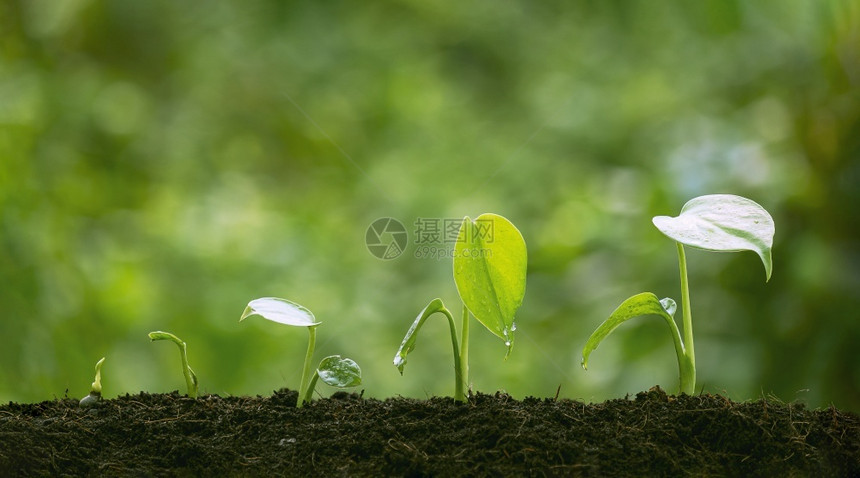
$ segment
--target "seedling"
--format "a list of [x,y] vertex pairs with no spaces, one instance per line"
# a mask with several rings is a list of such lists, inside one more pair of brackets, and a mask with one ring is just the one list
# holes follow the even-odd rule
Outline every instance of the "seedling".
[[316,340],[316,327],[322,323],[317,321],[311,311],[304,307],[288,300],[277,298],[260,298],[251,301],[248,305],[240,318],[240,322],[250,316],[257,315],[265,319],[282,324],[301,327],[307,327],[309,332],[309,340],[301,377],[297,407],[302,407],[305,402],[310,402],[318,379],[331,386],[338,388],[345,388],[357,386],[361,383],[361,370],[357,363],[350,359],[335,355],[324,358],[319,364],[311,377],[311,366]]
[[102,357],[95,365],[95,376],[94,381],[91,385],[91,391],[87,396],[81,399],[79,405],[83,407],[88,407],[96,404],[101,398],[101,393],[102,389],[100,371],[106,357]]
[[461,332],[459,339],[453,316],[439,298],[433,299],[419,314],[407,332],[394,358],[393,362],[402,375],[408,353],[414,349],[418,332],[426,320],[435,313],[441,313],[448,319],[454,358],[455,385],[454,400],[465,403],[468,378],[468,350],[470,314],[491,332],[504,341],[506,348],[505,360],[509,355],[514,344],[515,315],[522,302],[525,293],[527,258],[526,244],[519,230],[503,216],[487,213],[481,215],[474,221],[465,216],[460,228],[454,250],[453,269],[455,284],[463,304]]
[[775,229],[772,217],[763,207],[751,200],[735,195],[720,194],[703,196],[692,199],[684,205],[678,217],[658,216],[652,219],[653,224],[666,236],[676,241],[679,262],[683,319],[683,339],[674,319],[677,304],[671,297],[658,300],[656,295],[649,292],[637,294],[627,299],[595,330],[586,343],[582,355],[582,367],[587,368],[589,355],[612,331],[624,322],[638,316],[655,315],[664,318],[670,329],[679,366],[680,393],[694,394],[696,382],[696,374],[691,310],[684,245],[708,251],[722,252],[753,251],[762,259],[766,274],[766,281],[770,280],[772,269],[771,251]]
[[169,340],[175,343],[179,349],[181,360],[181,365],[187,388],[187,395],[192,398],[196,398],[198,393],[198,383],[196,375],[188,364],[186,348],[186,343],[173,334],[161,331],[149,332],[148,336],[152,341],[161,340]]

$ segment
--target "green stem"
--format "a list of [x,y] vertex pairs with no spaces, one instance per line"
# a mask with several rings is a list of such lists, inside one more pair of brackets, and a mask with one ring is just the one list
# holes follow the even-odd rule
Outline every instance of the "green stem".
[[193,371],[188,364],[187,355],[187,344],[175,335],[171,333],[162,331],[155,331],[148,334],[149,338],[153,341],[158,340],[167,340],[171,341],[177,345],[180,352],[182,370],[186,383],[187,391],[187,395],[192,398],[196,398],[198,393],[198,383],[197,378]]
[[676,242],[678,250],[681,288],[681,295],[683,319],[684,349],[683,360],[679,356],[680,382],[680,392],[692,395],[695,391],[696,373],[691,310],[686,260],[683,244]]
[[303,398],[302,396],[300,401],[310,403],[312,399],[313,392],[317,383],[319,377],[319,373],[315,371],[308,387]]
[[316,338],[316,325],[308,327],[309,335],[309,339],[299,390],[299,399],[297,403],[297,408],[301,408],[306,400],[309,402],[311,398],[312,390],[309,382],[311,378],[312,359],[314,351]]
[[465,381],[462,367],[461,354],[459,347],[457,333],[455,323],[453,317],[448,309],[443,306],[439,311],[448,318],[453,351],[455,378],[455,388],[454,397],[455,401],[466,402],[464,385]]
[[468,312],[464,307],[464,339],[461,343],[458,339],[457,327],[452,315],[438,297],[429,303],[415,320],[407,332],[394,360],[394,364],[402,374],[406,356],[414,347],[418,332],[428,318],[437,312],[444,315],[448,321],[453,352],[455,380],[455,386],[454,397],[455,401],[466,402],[466,384],[468,376],[468,364],[467,359],[461,361],[461,355],[467,357],[468,353]]
[[[458,340],[456,326],[453,317],[448,309],[443,306],[436,311],[445,315],[448,320],[452,344],[454,364],[455,380],[455,386],[454,397],[455,401],[466,402],[465,386],[468,374],[468,363],[464,368],[463,353],[468,354],[467,345],[467,339],[458,344]],[[468,338],[468,328],[464,328],[464,337]]]
[[187,355],[187,347],[185,341],[180,341],[181,362],[182,368],[186,383],[187,389],[187,393],[190,398],[197,398],[197,384],[196,377],[188,364]]
[[465,402],[466,398],[465,394],[469,387],[469,367],[468,358],[469,336],[469,311],[465,304],[463,304],[461,339],[459,356],[459,367],[460,371],[459,375],[460,387],[462,389],[463,393],[460,401]]

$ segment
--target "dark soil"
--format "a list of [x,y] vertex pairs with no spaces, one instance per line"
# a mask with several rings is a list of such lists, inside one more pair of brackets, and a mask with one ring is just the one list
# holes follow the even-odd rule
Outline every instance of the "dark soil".
[[205,396],[194,400],[174,394],[138,394],[102,401],[91,409],[80,408],[77,400],[65,399],[32,404],[10,404],[0,407],[0,476],[31,475],[135,475],[440,476],[860,476],[860,416],[835,409],[807,410],[803,405],[761,400],[739,404],[720,396],[668,396],[658,388],[634,397],[590,405],[575,401],[528,398],[520,402],[504,394],[472,396],[467,404],[456,404],[449,398],[376,400],[340,393],[297,410],[295,392],[283,390],[265,398]]

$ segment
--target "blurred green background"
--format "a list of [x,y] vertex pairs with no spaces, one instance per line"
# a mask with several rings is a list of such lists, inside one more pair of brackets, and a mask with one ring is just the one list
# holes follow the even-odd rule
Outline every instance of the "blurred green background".
[[[321,320],[316,358],[339,352],[360,362],[366,397],[451,395],[453,388],[451,349],[444,320],[434,318],[424,330],[402,377],[391,361],[415,315],[436,296],[457,309],[450,261],[416,257],[415,220],[496,212],[520,227],[529,247],[529,275],[515,349],[506,362],[504,344],[473,321],[470,382],[477,391],[543,396],[599,401],[660,386],[677,391],[677,367],[668,331],[657,317],[628,322],[593,354],[589,372],[580,370],[580,353],[587,336],[625,297],[644,291],[679,298],[676,247],[650,224],[652,215],[676,215],[687,200],[706,193],[734,193],[754,199],[770,211],[776,222],[773,277],[769,283],[756,255],[688,252],[700,387],[738,400],[767,396],[860,410],[860,5],[854,1],[548,2],[488,2],[394,1],[360,5],[346,2],[170,2],[19,0],[0,5],[0,401],[37,401],[88,393],[95,362],[104,355],[104,395],[185,389],[175,346],[147,341],[147,331],[168,330],[184,338],[203,393],[251,395],[297,386],[308,333],[262,320],[237,321],[249,299],[278,295],[304,304]],[[393,261],[378,260],[365,247],[366,227],[379,217],[397,217],[410,232],[408,249]]]

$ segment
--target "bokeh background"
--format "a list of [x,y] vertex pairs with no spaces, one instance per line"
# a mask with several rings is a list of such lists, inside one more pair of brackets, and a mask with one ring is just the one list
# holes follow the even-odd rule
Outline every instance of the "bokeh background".
[[[306,305],[321,321],[316,359],[339,352],[361,363],[366,397],[451,395],[453,388],[451,349],[444,319],[427,324],[402,377],[391,358],[416,314],[435,296],[458,309],[450,261],[421,257],[413,224],[420,218],[458,218],[496,211],[518,225],[529,247],[528,287],[518,319],[517,345],[506,362],[504,344],[473,321],[470,383],[479,391],[599,401],[635,393],[655,385],[677,390],[677,367],[668,331],[657,317],[626,323],[593,354],[588,373],[580,369],[580,353],[587,336],[626,297],[644,291],[679,298],[676,247],[650,224],[653,215],[676,215],[685,201],[705,193],[734,193],[754,199],[770,211],[776,222],[773,277],[769,283],[754,253],[722,254],[688,251],[700,388],[741,400],[767,397],[860,410],[860,4],[851,0],[499,2],[386,1],[358,6],[348,2],[196,2],[100,0],[19,0],[0,4],[0,401],[36,401],[88,393],[95,362],[104,355],[104,395],[185,389],[174,345],[148,342],[147,331],[168,330],[184,338],[203,393],[261,395],[298,384],[308,333],[262,320],[237,321],[249,299],[282,296]],[[365,228],[379,217],[397,217],[410,232],[408,248],[395,260],[378,260],[365,248]]]

